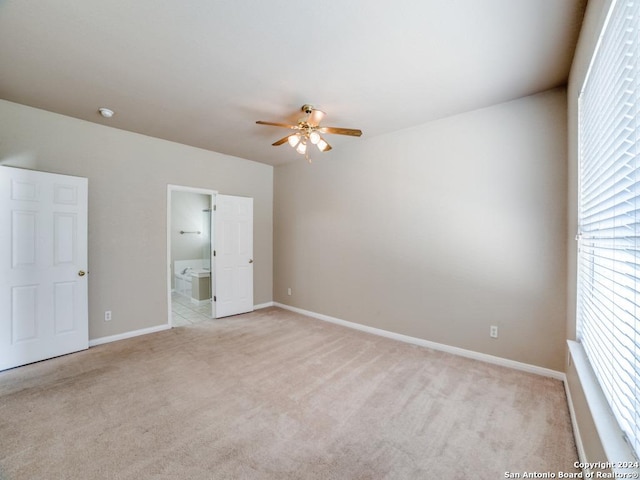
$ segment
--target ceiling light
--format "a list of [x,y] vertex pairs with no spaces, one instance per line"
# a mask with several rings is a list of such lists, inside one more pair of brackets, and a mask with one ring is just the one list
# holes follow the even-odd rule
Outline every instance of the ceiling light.
[[316,145],[321,152],[323,152],[327,149],[328,145],[328,144],[325,140],[320,138]]
[[306,115],[299,119],[297,124],[286,124],[278,122],[263,121],[259,120],[256,124],[280,127],[297,130],[297,133],[291,134],[276,141],[271,145],[278,146],[287,143],[310,162],[310,152],[307,147],[309,144],[316,145],[320,152],[326,152],[332,150],[332,146],[322,138],[321,133],[330,134],[346,135],[358,137],[362,135],[362,131],[357,129],[320,126],[320,122],[324,118],[325,113],[316,109],[311,105],[305,104],[301,109]]
[[309,135],[309,139],[312,144],[316,145],[321,139],[321,138],[320,134],[316,131],[312,131]]
[[105,118],[111,118],[114,114],[116,112],[108,108],[102,107],[98,109],[98,110],[101,116]]
[[291,147],[295,148],[298,143],[299,143],[300,139],[300,135],[298,134],[293,134],[289,136],[287,141]]

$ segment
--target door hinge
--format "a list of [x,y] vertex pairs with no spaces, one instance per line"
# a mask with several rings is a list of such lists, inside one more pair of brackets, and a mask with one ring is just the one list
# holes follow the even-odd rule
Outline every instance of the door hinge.
[[216,211],[217,205],[213,205],[213,211]]
[[215,295],[213,298],[214,303],[215,302],[217,301],[217,297]]
[[215,258],[216,254],[216,250],[213,250],[213,255]]

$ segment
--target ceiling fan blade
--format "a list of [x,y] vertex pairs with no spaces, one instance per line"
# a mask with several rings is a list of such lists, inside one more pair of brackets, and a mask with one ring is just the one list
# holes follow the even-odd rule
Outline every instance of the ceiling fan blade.
[[307,119],[307,123],[311,126],[318,126],[326,114],[323,111],[314,109],[309,115]]
[[272,146],[278,146],[283,144],[287,142],[289,137],[290,136],[286,136],[281,139],[273,143]]
[[256,121],[256,124],[274,126],[288,128],[293,129],[297,129],[300,128],[296,125],[292,125],[274,122],[258,121]]
[[358,129],[351,129],[335,127],[319,127],[318,129],[321,133],[336,134],[354,136],[358,137],[362,135],[362,131]]

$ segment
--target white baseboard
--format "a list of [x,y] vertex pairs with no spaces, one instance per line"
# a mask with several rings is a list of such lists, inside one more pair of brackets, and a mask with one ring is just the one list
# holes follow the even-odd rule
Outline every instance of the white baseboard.
[[91,347],[116,341],[134,337],[151,333],[155,333],[161,331],[166,330],[171,328],[171,326],[167,324],[161,325],[138,330],[126,332],[125,333],[94,339],[89,341],[89,347]]
[[270,307],[274,306],[274,302],[265,302],[267,303],[257,304],[259,305],[254,305],[254,310],[256,310]]
[[[137,330],[111,336],[103,337],[95,339],[89,341],[89,347],[91,347],[116,341],[134,337],[151,333],[154,333],[172,328],[167,324],[164,325],[161,325],[144,329]],[[266,302],[258,305],[254,305],[254,310],[271,307],[274,306],[274,302]],[[202,302],[205,303],[211,300],[207,300]]]
[[[427,340],[348,321],[272,301],[254,305],[254,310],[275,306],[314,318],[358,330],[411,344],[449,353],[464,357],[523,371],[560,380],[566,384],[565,373],[545,368],[469,350],[438,343]],[[150,333],[154,333],[172,328],[169,324],[152,327],[123,333],[116,335],[89,340],[89,347],[95,346]]]
[[288,310],[321,320],[358,330],[412,344],[465,357],[522,371],[565,381],[565,373],[541,367],[486,354],[434,342],[389,331],[352,322],[305,310],[273,301],[273,305]]

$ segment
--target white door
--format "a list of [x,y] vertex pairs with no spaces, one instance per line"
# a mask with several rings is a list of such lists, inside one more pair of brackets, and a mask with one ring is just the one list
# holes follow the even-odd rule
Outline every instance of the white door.
[[86,178],[75,177],[0,166],[0,370],[14,367],[88,348],[87,257],[87,200],[88,182]]
[[215,314],[216,318],[253,311],[253,198],[239,197],[217,194],[216,199],[214,238],[215,262]]

